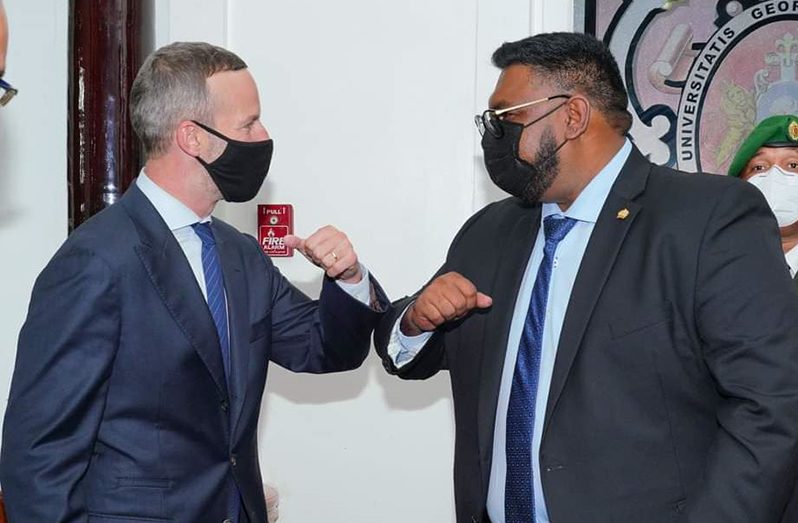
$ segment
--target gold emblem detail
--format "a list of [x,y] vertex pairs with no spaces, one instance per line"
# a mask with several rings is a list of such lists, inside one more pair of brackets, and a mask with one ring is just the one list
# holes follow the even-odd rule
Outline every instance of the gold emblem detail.
[[787,129],[789,137],[792,141],[798,141],[798,122],[794,120],[788,125],[788,129]]
[[630,214],[630,211],[625,208],[620,210],[617,214],[617,219],[621,220],[625,220]]

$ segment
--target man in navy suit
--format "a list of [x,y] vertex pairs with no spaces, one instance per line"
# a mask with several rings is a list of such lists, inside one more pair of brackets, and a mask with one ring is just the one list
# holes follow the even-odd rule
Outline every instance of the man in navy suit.
[[143,171],[121,200],[77,229],[55,255],[35,283],[28,316],[21,333],[4,430],[0,473],[10,521],[63,523],[139,521],[261,523],[267,519],[257,452],[258,415],[270,360],[292,371],[319,373],[358,368],[368,353],[371,332],[388,300],[360,263],[345,234],[327,226],[306,239],[291,237],[286,240],[327,272],[319,300],[311,300],[287,281],[262,252],[257,241],[210,215],[219,200],[245,201],[255,197],[268,171],[273,144],[261,121],[257,88],[242,59],[227,50],[201,43],[178,43],[161,48],[147,59],[132,87],[130,110],[147,158]]

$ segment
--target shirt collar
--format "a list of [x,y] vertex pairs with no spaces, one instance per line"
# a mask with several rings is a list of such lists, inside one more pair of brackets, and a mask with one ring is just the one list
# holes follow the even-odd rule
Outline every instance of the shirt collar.
[[791,248],[785,255],[785,258],[787,262],[791,272],[791,276],[796,277],[796,269],[798,269],[798,246]]
[[170,194],[158,185],[147,176],[144,169],[142,169],[136,181],[137,186],[153,205],[171,231],[174,231],[194,224],[198,222],[207,222],[211,221],[211,217],[200,218],[195,213],[179,200]]
[[542,219],[551,215],[560,215],[580,221],[595,223],[614,183],[631,153],[632,147],[631,143],[627,138],[623,146],[581,192],[569,208],[563,213],[557,203],[542,203]]

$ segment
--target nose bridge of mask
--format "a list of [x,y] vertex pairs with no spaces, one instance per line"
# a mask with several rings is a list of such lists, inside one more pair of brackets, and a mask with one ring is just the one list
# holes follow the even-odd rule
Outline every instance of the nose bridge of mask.
[[780,182],[785,185],[798,185],[798,173],[794,172],[786,171],[777,165],[773,165],[768,171],[772,178],[774,178],[774,182]]
[[773,178],[774,178],[771,174],[770,170],[753,176],[747,181],[756,187],[767,197],[772,190],[773,182]]
[[772,194],[777,197],[780,195],[774,194],[784,190],[793,192],[798,184],[798,173],[793,173],[785,171],[777,165],[773,165],[765,172],[752,177],[748,181],[760,189],[766,196]]
[[482,136],[481,143],[483,151],[490,151],[494,159],[503,159],[512,155],[517,154],[518,145],[524,128],[522,124],[506,121],[499,121],[502,128],[502,136],[498,138],[487,132]]

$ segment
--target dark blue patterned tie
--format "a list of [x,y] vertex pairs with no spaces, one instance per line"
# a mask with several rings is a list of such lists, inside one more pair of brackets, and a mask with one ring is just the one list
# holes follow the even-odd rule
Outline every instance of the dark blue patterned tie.
[[[202,249],[201,254],[208,306],[218,334],[225,373],[226,382],[230,385],[230,352],[227,309],[223,275],[217,247],[214,235],[209,223],[194,223],[192,227],[202,242]],[[237,522],[240,514],[240,494],[233,478],[229,474],[228,479],[228,492],[227,511],[230,521]]]
[[506,473],[505,496],[505,523],[530,523],[535,521],[535,509],[532,466],[532,443],[544,324],[554,256],[558,244],[577,222],[572,219],[549,216],[544,219],[545,246],[544,253],[535,281],[520,343],[513,378],[506,421]]
[[216,328],[220,343],[222,359],[226,378],[229,384],[230,366],[228,320],[223,276],[217,248],[215,238],[209,223],[205,222],[192,225],[195,232],[202,241],[202,250],[201,254],[204,274],[208,306]]

